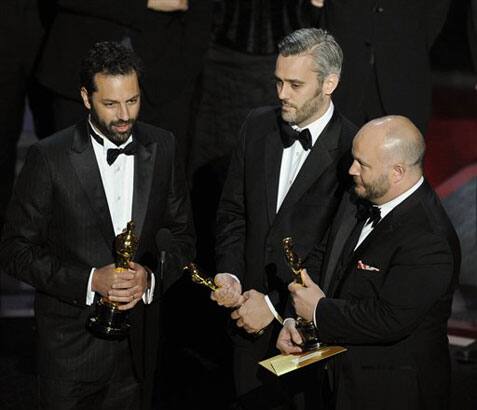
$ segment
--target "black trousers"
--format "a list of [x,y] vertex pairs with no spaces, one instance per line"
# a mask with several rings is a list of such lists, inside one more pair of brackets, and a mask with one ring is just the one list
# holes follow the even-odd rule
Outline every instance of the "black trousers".
[[134,373],[132,359],[127,339],[121,342],[111,341],[117,345],[115,368],[111,370],[111,377],[106,380],[87,381],[75,380],[70,380],[60,377],[56,378],[39,376],[38,381],[40,409],[45,410],[89,410],[93,409],[104,410],[137,410],[141,408],[141,386],[138,382]]

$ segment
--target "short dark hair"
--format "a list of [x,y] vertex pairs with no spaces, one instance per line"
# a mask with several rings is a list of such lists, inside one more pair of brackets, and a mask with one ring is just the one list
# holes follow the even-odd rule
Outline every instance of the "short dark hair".
[[85,58],[82,60],[80,70],[80,86],[85,88],[89,95],[97,90],[94,78],[96,74],[101,73],[109,75],[126,75],[135,72],[139,79],[142,69],[142,64],[139,58],[132,49],[118,42],[105,42],[97,42],[88,52]]

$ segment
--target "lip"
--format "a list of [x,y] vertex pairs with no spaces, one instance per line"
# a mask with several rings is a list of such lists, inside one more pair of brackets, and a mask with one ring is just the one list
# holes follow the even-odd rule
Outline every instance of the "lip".
[[289,105],[282,105],[282,110],[288,111],[293,109],[295,108]]
[[127,132],[130,128],[130,124],[127,124],[123,125],[113,125],[113,128],[118,132],[122,133]]

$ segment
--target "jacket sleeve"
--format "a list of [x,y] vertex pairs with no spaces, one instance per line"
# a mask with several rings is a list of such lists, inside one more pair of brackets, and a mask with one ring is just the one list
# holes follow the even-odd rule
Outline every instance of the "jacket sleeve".
[[18,178],[9,207],[0,244],[0,264],[6,273],[33,286],[36,290],[56,297],[68,303],[75,304],[85,304],[86,290],[91,266],[83,265],[60,260],[54,253],[48,240],[49,223],[53,209],[53,197],[54,187],[47,159],[38,146],[32,146],[29,151],[23,168]]
[[244,262],[246,231],[245,179],[245,152],[246,146],[247,120],[241,130],[240,137],[240,142],[233,154],[229,167],[227,176],[219,203],[217,214],[216,231],[216,259],[218,272],[226,272],[235,274],[243,282],[245,264]]
[[171,163],[172,169],[167,202],[167,207],[164,227],[170,230],[172,237],[172,244],[167,261],[167,272],[170,274],[165,276],[164,281],[164,290],[171,286],[175,280],[179,278],[186,263],[191,262],[195,256],[195,233],[193,224],[191,207],[188,188],[182,166],[182,162],[177,160],[174,155],[175,149],[172,147],[171,152],[172,159]]

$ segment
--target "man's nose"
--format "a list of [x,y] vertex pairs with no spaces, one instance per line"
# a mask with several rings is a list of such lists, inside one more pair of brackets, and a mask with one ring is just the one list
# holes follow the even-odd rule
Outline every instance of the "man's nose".
[[359,165],[357,161],[355,160],[354,159],[348,171],[349,174],[353,176],[359,175]]
[[289,87],[285,84],[280,84],[282,85],[277,85],[277,95],[279,99],[279,100],[284,101],[288,99],[289,97]]
[[120,104],[119,106],[118,115],[119,119],[123,121],[128,121],[130,118],[129,109],[127,105],[128,104]]

